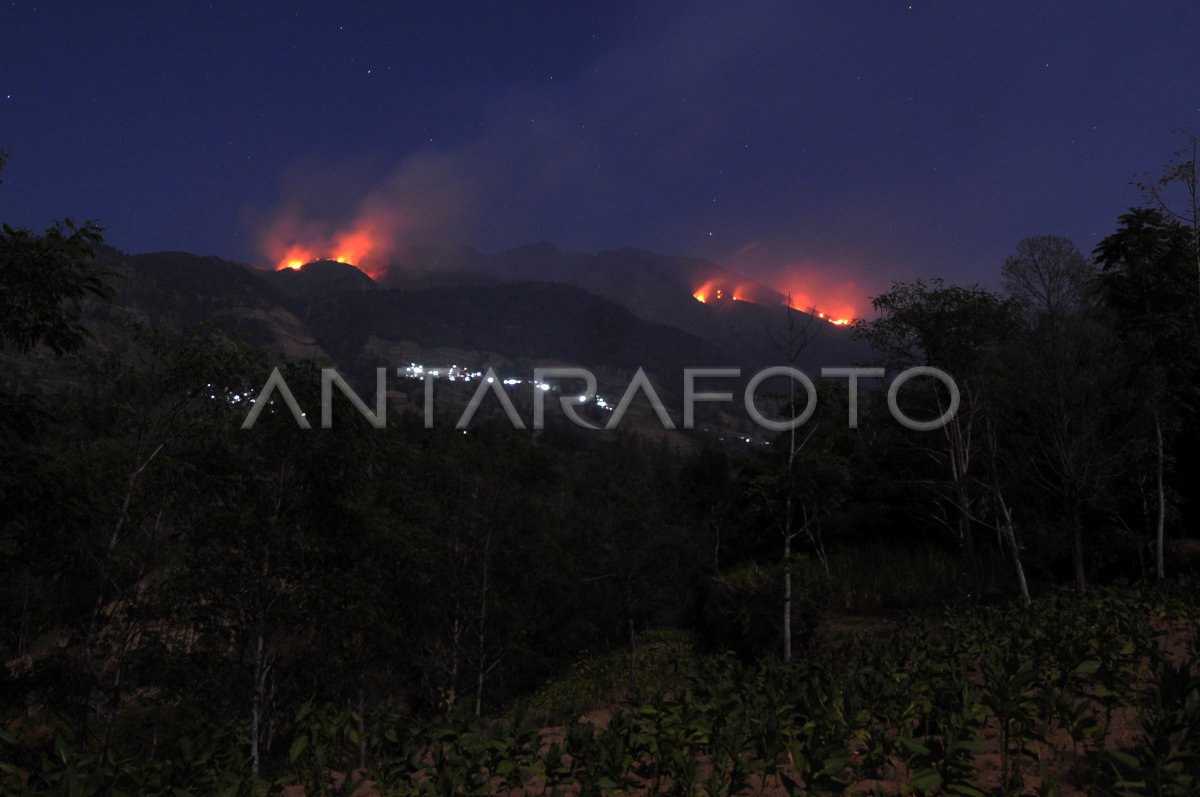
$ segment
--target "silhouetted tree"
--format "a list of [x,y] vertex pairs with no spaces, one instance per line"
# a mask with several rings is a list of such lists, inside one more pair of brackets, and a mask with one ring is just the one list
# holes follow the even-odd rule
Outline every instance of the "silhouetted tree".
[[1141,381],[1143,400],[1153,427],[1152,447],[1156,506],[1153,531],[1156,577],[1165,578],[1164,539],[1168,511],[1167,476],[1170,458],[1167,453],[1196,404],[1195,378],[1200,360],[1200,336],[1197,325],[1197,297],[1190,289],[1192,232],[1157,209],[1133,209],[1119,218],[1120,228],[1097,244],[1094,255],[1102,270],[1100,285],[1105,304],[1115,313],[1117,326],[1130,349],[1142,353]]
[[[939,368],[951,376],[960,392],[960,405],[954,416],[935,433],[941,440],[940,447],[928,443],[929,433],[918,433],[918,446],[937,458],[944,469],[954,520],[947,522],[959,541],[972,590],[977,595],[982,591],[973,526],[974,479],[975,457],[979,453],[981,416],[987,397],[985,360],[1005,336],[1011,309],[1001,297],[978,286],[958,287],[936,280],[927,283],[920,280],[910,283],[895,283],[889,291],[871,299],[878,318],[856,323],[856,334],[873,345],[891,367],[926,365]],[[950,407],[944,386],[939,382],[926,396],[935,416],[939,416]]]

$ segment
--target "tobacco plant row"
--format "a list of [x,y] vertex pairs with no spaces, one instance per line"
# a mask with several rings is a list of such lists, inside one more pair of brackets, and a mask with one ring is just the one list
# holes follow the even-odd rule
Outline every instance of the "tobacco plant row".
[[[198,732],[151,760],[75,754],[65,733],[39,746],[10,733],[0,734],[0,793],[16,795],[258,795],[300,785],[307,795],[350,794],[367,779],[378,795],[551,794],[593,795],[639,793],[726,795],[784,791],[788,794],[1053,794],[1065,787],[1091,794],[1186,795],[1200,793],[1200,681],[1193,669],[1199,603],[1189,591],[1113,588],[1083,599],[1067,593],[1053,594],[1025,607],[1014,603],[909,620],[894,632],[826,643],[787,666],[775,660],[745,663],[727,655],[680,656],[659,694],[637,696],[614,708],[604,721],[581,719],[560,728],[543,728],[527,714],[501,720],[419,721],[382,707],[365,718],[338,706],[306,704],[291,722],[288,752],[271,773],[250,773],[246,729],[238,724]],[[1116,733],[1123,722],[1135,732]]]

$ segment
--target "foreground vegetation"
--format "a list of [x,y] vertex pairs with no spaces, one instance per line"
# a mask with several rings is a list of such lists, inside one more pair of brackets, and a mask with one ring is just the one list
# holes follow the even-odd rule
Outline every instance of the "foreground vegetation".
[[289,721],[277,771],[265,781],[253,776],[247,754],[250,726],[246,720],[109,752],[103,760],[76,752],[72,739],[31,722],[4,733],[3,792],[14,795],[80,794],[253,795],[301,785],[306,795],[351,793],[361,787],[380,795],[677,793],[681,794],[1055,794],[1190,795],[1200,788],[1200,673],[1193,670],[1200,605],[1196,591],[1110,588],[1083,601],[1067,593],[1052,594],[1028,607],[1012,603],[907,620],[896,629],[862,636],[827,638],[787,665],[773,658],[748,664],[726,654],[701,654],[671,635],[651,644],[644,684],[607,711],[590,713],[553,728],[541,724],[558,703],[578,701],[575,691],[605,680],[602,666],[550,688],[503,719],[420,720],[389,703],[372,706],[364,716],[337,704],[304,704]]

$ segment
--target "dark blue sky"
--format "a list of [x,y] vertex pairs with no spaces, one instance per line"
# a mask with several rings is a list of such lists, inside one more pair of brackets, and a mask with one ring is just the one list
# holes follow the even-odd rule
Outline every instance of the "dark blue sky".
[[1164,164],[1182,141],[1178,128],[1200,130],[1200,3],[932,3],[918,1],[849,3],[412,4],[234,3],[10,3],[0,8],[0,148],[11,154],[0,190],[0,221],[38,228],[63,215],[100,219],[111,243],[130,252],[172,248],[262,263],[281,257],[279,238],[331,236],[367,215],[390,242],[456,241],[491,250],[545,239],[586,252],[629,245],[702,256],[782,282],[784,272],[838,294],[873,293],[893,280],[923,275],[993,283],[1003,258],[1028,234],[1064,234],[1088,251],[1139,198],[1129,181]]

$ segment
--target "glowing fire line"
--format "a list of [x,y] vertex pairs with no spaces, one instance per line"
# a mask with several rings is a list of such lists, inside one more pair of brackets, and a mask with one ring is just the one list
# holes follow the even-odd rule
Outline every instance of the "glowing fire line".
[[[738,286],[731,291],[724,287],[717,285],[713,280],[705,283],[695,290],[692,295],[695,300],[705,304],[732,301],[754,301],[748,298],[750,291],[746,286]],[[832,317],[814,307],[803,307],[800,303],[793,301],[792,305],[793,309],[812,313],[822,320],[836,326],[849,326],[853,321],[852,317],[845,316]]]

